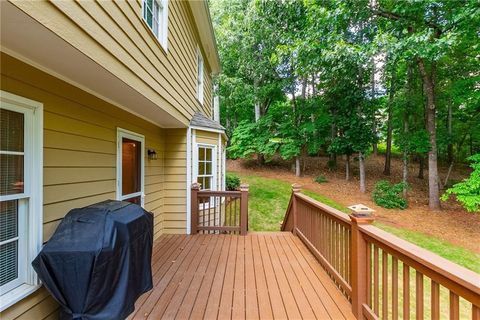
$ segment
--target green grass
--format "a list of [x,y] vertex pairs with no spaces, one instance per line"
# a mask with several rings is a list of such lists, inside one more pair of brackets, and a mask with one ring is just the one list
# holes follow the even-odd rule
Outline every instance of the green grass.
[[[283,221],[291,194],[291,185],[283,181],[248,175],[240,175],[242,182],[250,184],[249,203],[249,229],[252,231],[279,231],[282,220]],[[379,223],[375,223],[376,226],[397,236],[413,243],[434,253],[458,264],[474,271],[480,274],[480,255],[466,249],[451,244],[447,242],[434,237],[405,229],[392,227]],[[346,213],[350,213],[347,208],[320,194],[307,190],[302,192],[312,198]]]

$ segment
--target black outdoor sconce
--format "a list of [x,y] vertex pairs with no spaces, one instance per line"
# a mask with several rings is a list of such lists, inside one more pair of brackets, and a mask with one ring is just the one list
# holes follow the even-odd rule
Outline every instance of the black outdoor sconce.
[[150,160],[157,160],[157,155],[156,151],[152,149],[148,149],[147,152],[149,161]]

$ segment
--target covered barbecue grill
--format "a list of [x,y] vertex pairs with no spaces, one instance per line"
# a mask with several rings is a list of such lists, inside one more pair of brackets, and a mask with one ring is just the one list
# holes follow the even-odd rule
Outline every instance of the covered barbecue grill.
[[73,209],[66,215],[54,234],[33,262],[33,266],[45,286],[62,307],[61,319],[125,319],[134,309],[134,303],[139,296],[152,288],[151,258],[153,239],[153,216],[138,205],[125,202],[110,200],[79,209]]

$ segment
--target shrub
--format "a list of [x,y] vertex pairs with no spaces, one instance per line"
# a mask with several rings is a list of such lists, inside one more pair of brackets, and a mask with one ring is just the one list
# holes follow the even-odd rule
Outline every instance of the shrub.
[[232,191],[236,190],[240,187],[240,183],[241,183],[240,179],[237,175],[229,173],[227,173],[226,176],[226,188],[228,191]]
[[446,190],[445,194],[442,196],[442,200],[445,201],[449,198],[450,195],[455,194],[457,200],[467,211],[472,212],[480,212],[480,154],[476,154],[466,159],[472,162],[470,166],[473,168],[473,171],[469,177],[461,182],[457,183],[450,188]]
[[404,182],[396,184],[391,184],[387,181],[382,180],[378,181],[372,193],[372,197],[375,203],[381,207],[390,209],[393,208],[398,208],[403,209],[407,208],[408,204],[407,200],[402,197],[401,194],[405,186]]
[[324,183],[328,182],[327,178],[323,175],[319,175],[313,180],[317,183]]

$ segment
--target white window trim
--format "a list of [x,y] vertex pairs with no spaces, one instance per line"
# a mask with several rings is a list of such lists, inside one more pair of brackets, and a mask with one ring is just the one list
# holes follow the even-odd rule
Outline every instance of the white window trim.
[[[140,196],[141,202],[141,206],[144,207],[145,203],[145,150],[145,137],[137,133],[121,128],[117,128],[117,156],[116,167],[117,175],[116,198],[118,200],[123,200],[132,198]],[[125,138],[141,142],[141,181],[140,192],[138,192],[126,195],[122,195],[122,138]]]
[[194,173],[194,181],[196,182],[198,179],[198,165],[199,167],[198,149],[201,147],[207,148],[211,148],[212,150],[212,179],[210,191],[217,191],[217,157],[217,145],[204,143],[197,143],[195,144],[194,153],[194,167],[193,165]]
[[204,103],[204,91],[205,83],[204,85],[205,71],[204,60],[199,47],[198,49],[197,47],[197,87],[196,85],[197,91],[197,99],[200,103],[202,106]]
[[166,53],[168,50],[168,8],[169,0],[153,0],[160,4],[161,10],[159,14],[158,25],[157,24],[158,32],[158,37],[154,32],[152,28],[147,22],[144,16],[145,4],[146,0],[142,0],[142,6],[141,11],[142,21],[144,22],[148,29],[157,40],[165,51]]
[[23,249],[26,254],[19,263],[23,263],[23,267],[19,272],[19,277],[22,281],[18,282],[18,286],[5,292],[0,292],[0,312],[4,310],[38,289],[41,286],[37,275],[30,264],[41,249],[42,242],[43,212],[43,104],[39,102],[35,101],[0,90],[0,99],[2,108],[24,113],[25,115],[25,137],[29,137],[26,141],[24,149],[25,155],[25,189],[23,194],[19,195],[0,196],[0,201],[5,201],[19,197],[24,199],[28,199],[28,206],[24,207],[27,212],[23,215],[27,221],[19,222],[19,226],[24,225],[23,236],[19,227],[19,249],[20,247],[20,239],[23,239]]

